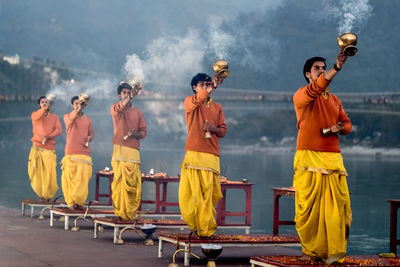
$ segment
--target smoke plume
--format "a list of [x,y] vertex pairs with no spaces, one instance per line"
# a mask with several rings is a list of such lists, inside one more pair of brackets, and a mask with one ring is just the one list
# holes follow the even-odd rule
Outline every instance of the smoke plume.
[[215,53],[217,59],[223,59],[229,61],[230,59],[229,52],[228,52],[231,47],[235,45],[236,41],[235,37],[227,32],[222,30],[221,26],[223,22],[222,18],[214,16],[210,16],[209,19],[209,42],[208,40],[210,50]]
[[240,65],[253,70],[257,71],[270,73],[275,71],[280,57],[279,40],[271,37],[267,29],[262,29],[264,34],[254,35],[253,32],[259,30],[259,25],[265,23],[265,13],[259,11],[257,16],[250,14],[246,14],[243,16],[251,16],[253,21],[243,24],[243,17],[239,17],[230,19],[214,16],[207,17],[207,31],[201,31],[194,29],[189,29],[185,36],[164,36],[152,41],[147,46],[143,58],[141,58],[136,54],[128,55],[124,68],[125,75],[128,80],[134,77],[143,77],[145,84],[160,85],[165,89],[170,89],[171,85],[177,87],[188,84],[192,76],[199,72],[210,72],[212,66],[204,66],[203,63],[222,59],[227,60],[230,65]]
[[205,41],[197,31],[193,29],[189,29],[187,33],[184,37],[161,37],[151,42],[146,48],[144,59],[140,59],[138,55],[134,54],[127,56],[127,61],[124,66],[125,74],[127,79],[139,76],[143,77],[145,84],[151,83],[175,86],[187,83],[195,73],[202,71],[202,64],[207,45]]
[[57,100],[63,102],[68,105],[70,104],[70,100],[73,96],[77,96],[81,93],[87,93],[93,99],[107,99],[116,95],[117,81],[116,79],[107,78],[90,79],[81,81],[76,81],[72,80],[68,81],[64,81],[51,89],[48,93],[50,95],[55,95]]
[[362,27],[366,22],[371,15],[373,9],[368,0],[342,0],[333,2],[331,1],[324,0],[324,6],[322,14],[328,14],[329,17],[332,17],[339,21],[338,27],[337,28],[339,36],[344,33],[351,32],[359,33]]

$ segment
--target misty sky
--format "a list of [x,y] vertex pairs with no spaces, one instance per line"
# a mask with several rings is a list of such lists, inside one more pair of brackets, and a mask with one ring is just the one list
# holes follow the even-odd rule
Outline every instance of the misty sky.
[[66,62],[75,66],[90,67],[95,69],[108,71],[117,69],[109,66],[109,59],[115,57],[110,61],[123,63],[125,59],[120,56],[136,53],[141,55],[149,43],[163,36],[184,36],[190,28],[201,32],[206,31],[209,26],[207,22],[212,15],[225,20],[233,19],[241,12],[249,13],[262,10],[275,8],[281,4],[282,0],[274,0],[270,1],[260,0],[249,2],[244,0],[236,1],[192,1],[176,0],[166,1],[162,0],[148,1],[144,0],[134,1],[125,0],[109,1],[87,0],[57,1],[52,0],[34,1],[27,1],[1,0],[0,4],[1,30],[0,48],[4,53],[11,54],[17,53],[25,57],[33,57],[54,58],[58,61]]
[[[225,84],[230,87],[275,90],[292,90],[304,82],[301,71],[305,59],[317,54],[328,58],[328,65],[332,64],[338,51],[336,39],[340,32],[349,29],[357,33],[361,40],[359,47],[360,54],[348,61],[349,75],[338,78],[338,83],[350,86],[350,91],[373,90],[383,82],[379,76],[368,74],[365,84],[375,88],[366,90],[364,85],[359,82],[365,80],[359,69],[368,66],[368,72],[375,73],[388,64],[376,62],[383,57],[378,52],[376,44],[369,36],[388,35],[384,37],[389,47],[398,44],[395,31],[399,15],[389,15],[397,9],[396,1],[358,0],[306,0],[302,1],[290,0],[191,1],[179,0],[119,0],[115,1],[95,0],[73,0],[67,1],[45,0],[36,1],[0,0],[0,50],[7,55],[17,54],[25,58],[39,57],[65,63],[70,67],[86,69],[120,75],[124,78],[139,70],[148,82],[185,83],[197,72],[210,72],[210,66],[215,59],[223,58],[229,61],[233,74]],[[400,82],[397,74],[391,74],[384,88],[391,88]],[[396,55],[386,51],[383,56],[395,61]],[[345,21],[353,26],[348,28]]]

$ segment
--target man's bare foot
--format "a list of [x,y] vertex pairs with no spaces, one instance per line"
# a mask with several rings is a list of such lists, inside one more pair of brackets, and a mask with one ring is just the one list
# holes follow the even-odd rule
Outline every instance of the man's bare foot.
[[344,253],[338,253],[330,256],[325,262],[326,265],[330,265],[336,262],[342,262],[344,259],[346,255],[346,253],[342,252]]
[[302,256],[299,257],[298,260],[303,261],[309,261],[318,262],[322,262],[322,259],[319,257],[315,256],[311,256],[303,253]]
[[210,235],[212,236],[199,236],[199,238],[208,240],[212,240],[216,238],[214,235]]
[[74,207],[74,209],[79,210],[83,210],[84,208],[84,207],[77,204],[75,204]]
[[125,220],[121,217],[117,216],[115,220],[117,222],[122,222],[127,221]]

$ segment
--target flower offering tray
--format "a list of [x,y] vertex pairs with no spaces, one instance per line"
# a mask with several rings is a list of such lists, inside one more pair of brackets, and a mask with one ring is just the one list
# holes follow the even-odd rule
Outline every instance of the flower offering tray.
[[[255,235],[249,234],[226,234],[214,235],[209,238],[200,237],[195,234],[192,235],[190,242],[189,241],[189,234],[165,232],[161,232],[158,234],[159,242],[159,247],[158,256],[160,259],[163,255],[163,242],[167,242],[176,245],[183,246],[186,251],[188,250],[189,246],[194,247],[199,247],[203,244],[207,243],[210,244],[221,245],[223,248],[228,247],[256,247],[279,246],[300,246],[300,241],[298,237],[293,235],[291,236],[276,236],[264,234],[265,235],[259,234]],[[190,256],[189,252],[185,252],[184,259],[184,265],[187,266],[189,265]]]
[[[267,256],[251,257],[250,262],[252,267],[259,266],[275,266],[282,267],[286,266],[293,267],[323,267],[325,263],[321,262],[317,262],[309,260],[301,259],[301,256],[287,256],[284,255],[280,256]],[[400,266],[400,258],[381,258],[375,255],[364,255],[360,256],[346,256],[346,257],[343,263],[335,263],[331,265],[333,266],[391,266]]]

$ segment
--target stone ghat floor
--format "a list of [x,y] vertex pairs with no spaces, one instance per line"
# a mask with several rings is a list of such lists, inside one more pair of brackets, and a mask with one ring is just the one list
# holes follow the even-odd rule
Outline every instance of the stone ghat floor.
[[[22,216],[20,209],[9,209],[0,205],[0,266],[82,266],[161,266],[165,267],[172,262],[172,256],[177,246],[170,244],[165,244],[162,258],[157,258],[158,242],[153,246],[145,246],[142,239],[133,232],[124,233],[124,239],[127,245],[116,245],[112,243],[113,233],[111,229],[107,229],[101,234],[101,238],[93,239],[93,224],[80,221],[79,225],[82,230],[75,232],[62,230],[64,222],[56,220],[53,228],[49,227],[49,219],[40,220],[36,217],[32,219],[28,216]],[[265,248],[226,248],[216,262],[218,266],[250,266],[250,257],[262,255],[300,255],[300,250],[278,247],[269,247]],[[193,248],[193,252],[203,257],[199,260],[190,258],[190,266],[205,266],[207,261],[199,248]],[[183,267],[183,252],[176,256],[176,262]]]

